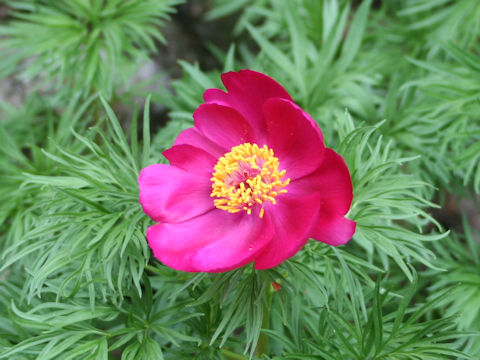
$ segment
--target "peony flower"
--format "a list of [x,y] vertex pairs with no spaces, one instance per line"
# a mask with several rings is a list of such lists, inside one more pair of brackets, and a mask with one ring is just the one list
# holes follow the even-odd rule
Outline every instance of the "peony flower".
[[181,132],[170,149],[162,152],[171,165],[155,164],[142,169],[139,177],[140,199],[144,212],[158,223],[147,229],[147,239],[155,257],[169,267],[189,272],[221,272],[231,270],[253,262],[256,269],[272,268],[296,254],[310,238],[335,246],[345,244],[355,232],[355,222],[345,218],[352,201],[352,185],[349,171],[342,157],[330,149],[325,148],[321,131],[311,117],[295,104],[283,87],[266,75],[250,70],[222,74],[222,80],[227,90],[209,89],[204,93],[205,102],[193,114],[194,126]]

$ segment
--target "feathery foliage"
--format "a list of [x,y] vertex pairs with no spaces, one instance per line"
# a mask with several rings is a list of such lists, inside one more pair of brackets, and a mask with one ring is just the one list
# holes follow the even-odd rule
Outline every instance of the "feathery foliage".
[[12,10],[11,14],[12,20],[0,28],[0,36],[5,36],[0,46],[0,51],[5,54],[0,63],[0,77],[13,73],[27,79],[40,78],[39,85],[56,90],[56,94],[63,94],[59,89],[66,86],[74,91],[80,91],[87,96],[97,91],[101,91],[107,96],[111,96],[114,86],[122,86],[121,77],[125,84],[141,62],[146,60],[148,53],[157,51],[155,41],[166,42],[158,28],[168,17],[179,0],[139,0],[117,1],[90,0],[86,1],[74,0],[63,0],[51,2],[33,0],[21,1],[7,1]]
[[[383,2],[343,0],[210,0],[202,17],[182,18],[198,11],[197,3],[174,0],[75,0],[69,1],[7,0],[0,11],[0,75],[27,84],[27,97],[18,105],[0,99],[0,359],[220,359],[224,360],[267,359],[478,359],[480,355],[480,282],[478,274],[480,248],[478,224],[480,183],[479,52],[480,8],[478,0],[399,0]],[[160,152],[171,146],[178,133],[193,124],[192,115],[207,88],[222,88],[220,73],[242,68],[262,71],[279,81],[321,127],[327,145],[342,155],[351,171],[355,197],[348,217],[358,223],[354,239],[338,249],[312,240],[296,255],[273,269],[256,271],[251,265],[222,274],[175,272],[152,257],[145,238],[146,228],[152,224],[139,205],[137,178],[141,167],[165,161]],[[166,66],[163,76],[169,84],[125,115],[126,104],[134,102],[132,75],[166,42],[161,30],[180,3],[185,3],[174,20],[177,26],[211,50],[213,54],[195,53],[199,61],[192,64],[177,55],[181,76],[171,77],[178,69]],[[227,46],[209,43],[196,33],[202,26],[215,28],[214,43],[220,31],[231,36]],[[201,57],[215,58],[219,66],[204,71]],[[166,43],[191,47],[178,32]],[[156,121],[166,109],[169,121]]]

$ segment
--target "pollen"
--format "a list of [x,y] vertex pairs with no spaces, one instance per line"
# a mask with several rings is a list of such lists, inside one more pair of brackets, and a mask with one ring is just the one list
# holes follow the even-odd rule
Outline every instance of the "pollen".
[[230,151],[220,158],[215,166],[212,178],[212,190],[211,195],[214,199],[214,205],[218,208],[233,213],[245,211],[250,215],[255,207],[259,207],[259,217],[263,218],[265,213],[264,204],[268,202],[276,205],[276,197],[280,194],[288,192],[286,188],[291,179],[286,178],[286,170],[279,171],[280,162],[274,154],[273,150],[264,145],[260,148],[257,144],[245,143],[234,147]]

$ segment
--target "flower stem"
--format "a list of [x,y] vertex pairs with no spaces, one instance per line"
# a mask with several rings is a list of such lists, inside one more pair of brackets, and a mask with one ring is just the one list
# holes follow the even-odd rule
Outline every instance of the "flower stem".
[[224,355],[227,360],[248,360],[248,358],[244,356],[233,352],[226,349],[220,349],[221,353]]
[[[273,285],[269,285],[267,292],[266,299],[263,309],[262,322],[262,329],[269,329],[270,323],[270,310],[272,302],[272,295],[274,290],[272,286]],[[260,357],[264,354],[268,354],[268,334],[261,332],[259,336],[257,347],[256,356]]]

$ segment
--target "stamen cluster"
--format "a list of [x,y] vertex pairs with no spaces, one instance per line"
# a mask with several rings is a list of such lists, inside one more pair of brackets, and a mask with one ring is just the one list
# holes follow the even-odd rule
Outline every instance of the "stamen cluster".
[[282,193],[288,192],[285,188],[290,182],[289,178],[283,180],[286,174],[286,170],[279,171],[279,162],[278,158],[274,156],[273,150],[264,145],[260,148],[257,144],[245,143],[234,147],[230,151],[220,158],[214,168],[211,197],[214,197],[214,205],[218,208],[229,212],[234,213],[244,210],[250,215],[254,206],[262,206],[258,215],[262,218],[264,214],[263,203],[268,201],[276,205],[275,197]]

